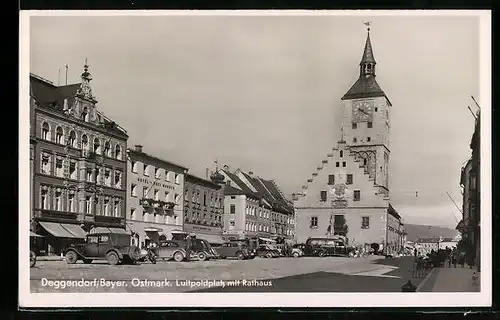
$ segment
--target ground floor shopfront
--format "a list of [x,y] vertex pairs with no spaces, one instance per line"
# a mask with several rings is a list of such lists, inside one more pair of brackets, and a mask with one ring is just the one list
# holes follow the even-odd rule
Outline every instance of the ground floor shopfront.
[[183,232],[182,226],[173,224],[165,224],[150,222],[146,222],[131,220],[127,220],[127,230],[131,235],[131,244],[141,248],[148,246],[152,242],[158,243],[160,241],[167,240],[171,240],[174,234]]
[[213,245],[218,245],[223,243],[224,241],[222,234],[222,228],[218,227],[200,225],[196,224],[185,223],[183,227],[183,231],[188,234],[194,233],[197,239],[202,239],[207,241]]
[[30,243],[31,249],[38,255],[60,255],[64,253],[67,248],[74,244],[85,243],[87,234],[96,233],[107,233],[130,234],[126,229],[115,227],[105,227],[82,223],[76,221],[72,223],[67,221],[62,222],[52,221],[33,221],[30,234]]

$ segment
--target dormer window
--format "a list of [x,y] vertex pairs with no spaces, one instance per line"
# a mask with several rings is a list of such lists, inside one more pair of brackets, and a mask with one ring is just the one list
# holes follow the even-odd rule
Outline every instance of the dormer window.
[[87,107],[86,106],[83,110],[81,116],[83,121],[84,120],[86,122],[90,121],[89,120],[89,112]]

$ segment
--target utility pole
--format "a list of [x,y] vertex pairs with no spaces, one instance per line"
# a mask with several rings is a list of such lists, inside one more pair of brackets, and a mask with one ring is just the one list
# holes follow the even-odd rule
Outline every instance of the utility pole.
[[[456,203],[448,192],[446,192],[446,193],[455,206],[459,212],[463,215],[463,212]],[[453,215],[453,216],[458,224],[458,222],[459,222],[454,214]]]

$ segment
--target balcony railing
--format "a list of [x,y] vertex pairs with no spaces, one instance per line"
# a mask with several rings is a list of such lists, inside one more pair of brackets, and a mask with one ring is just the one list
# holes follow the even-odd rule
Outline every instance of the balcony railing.
[[150,208],[152,207],[159,210],[163,210],[165,212],[171,212],[176,204],[173,202],[167,202],[160,200],[151,199],[147,198],[142,198],[140,201],[141,205],[145,208]]

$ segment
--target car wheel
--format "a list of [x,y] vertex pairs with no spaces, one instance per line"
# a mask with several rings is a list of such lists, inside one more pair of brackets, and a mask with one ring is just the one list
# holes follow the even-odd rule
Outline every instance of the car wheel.
[[174,255],[174,260],[177,262],[182,262],[184,259],[184,254],[180,252],[176,252]]
[[319,253],[319,257],[325,257],[326,256],[325,252],[321,251]]
[[206,256],[205,252],[199,252],[197,255],[197,256],[200,261],[204,261],[207,260],[207,254]]
[[75,264],[78,259],[77,254],[73,251],[68,251],[65,256],[66,262],[69,264]]
[[273,254],[269,252],[269,253],[266,254],[266,257],[269,258],[273,258]]
[[299,258],[299,256],[300,256],[298,252],[294,252],[293,255],[294,258]]
[[243,253],[241,252],[237,252],[236,256],[238,260],[243,260],[245,257]]
[[112,265],[117,265],[119,263],[119,259],[118,255],[114,252],[110,252],[106,254],[106,258],[109,264]]
[[36,263],[36,256],[35,252],[31,251],[30,252],[30,268],[34,267]]
[[82,261],[86,264],[91,264],[93,260],[91,259],[85,259]]

